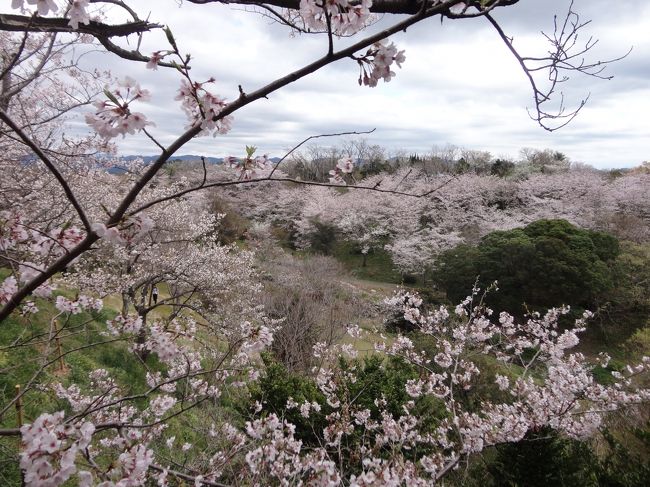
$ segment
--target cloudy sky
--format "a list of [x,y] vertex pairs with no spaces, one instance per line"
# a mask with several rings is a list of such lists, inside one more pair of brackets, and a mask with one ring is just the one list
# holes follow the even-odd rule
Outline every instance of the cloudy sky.
[[[567,105],[574,106],[589,94],[589,103],[569,126],[549,134],[528,117],[526,108],[532,106],[532,92],[523,72],[489,23],[483,19],[457,21],[430,19],[390,38],[406,55],[406,61],[390,83],[380,83],[375,89],[357,85],[358,67],[352,60],[342,60],[236,112],[234,128],[227,136],[197,138],[179,152],[217,156],[242,154],[244,145],[257,145],[261,151],[277,156],[309,135],[376,128],[373,134],[366,137],[370,143],[384,145],[388,150],[425,153],[438,146],[449,144],[471,149],[487,150],[496,156],[516,157],[521,147],[550,148],[565,152],[571,159],[604,168],[634,166],[650,158],[650,2],[643,0],[574,0],[574,10],[591,23],[582,30],[579,40],[585,43],[591,36],[599,41],[586,58],[591,61],[618,57],[633,48],[626,58],[608,67],[605,73],[615,77],[609,81],[577,75],[563,85]],[[258,14],[244,11],[241,7],[213,4],[199,6],[172,0],[139,0],[133,3],[141,16],[171,26],[182,51],[193,54],[193,76],[200,81],[215,77],[213,91],[229,99],[236,98],[238,84],[248,93],[320,57],[328,46],[323,36],[294,36],[285,28]],[[169,69],[148,70],[141,64],[120,61],[109,54],[93,60],[111,69],[115,76],[131,75],[152,91],[153,101],[138,108],[157,124],[152,133],[164,143],[170,143],[187,123],[174,97],[180,81],[178,75]],[[499,9],[495,16],[523,55],[543,55],[548,48],[540,32],[552,32],[554,14],[562,18],[569,6],[570,0],[522,0],[515,6]],[[118,142],[121,154],[156,154],[155,146],[142,137],[128,137]],[[144,40],[144,52],[166,48],[163,36],[155,33]],[[399,19],[385,15],[373,29],[379,29]],[[108,14],[116,20],[124,16],[114,10]],[[351,41],[343,38],[336,43],[340,47]]]

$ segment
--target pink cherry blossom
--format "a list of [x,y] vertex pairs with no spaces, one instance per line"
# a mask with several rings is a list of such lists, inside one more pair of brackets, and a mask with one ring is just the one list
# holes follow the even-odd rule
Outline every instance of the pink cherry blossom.
[[90,18],[87,12],[87,8],[89,7],[89,0],[72,0],[70,6],[68,13],[70,18],[69,25],[74,29],[78,29],[79,23],[85,24],[89,24]]
[[117,87],[112,90],[105,89],[109,100],[98,101],[93,104],[96,109],[95,113],[85,114],[86,122],[101,136],[107,139],[121,135],[132,134],[143,129],[146,125],[152,125],[142,113],[131,111],[130,104],[136,101],[150,101],[150,91],[141,88],[139,84],[132,78],[128,76],[118,82]]

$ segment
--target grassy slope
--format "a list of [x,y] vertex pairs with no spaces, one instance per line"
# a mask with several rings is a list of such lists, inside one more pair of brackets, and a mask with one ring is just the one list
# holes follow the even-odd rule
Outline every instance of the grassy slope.
[[[58,361],[43,369],[44,364],[57,358],[56,341],[48,339],[52,329],[50,320],[57,312],[53,305],[37,298],[36,303],[40,310],[36,315],[25,317],[14,315],[5,321],[0,328],[0,396],[0,404],[7,404],[14,398],[17,384],[24,388],[31,380],[36,387],[25,394],[22,399],[23,422],[28,423],[45,411],[50,412],[67,409],[66,403],[58,398],[49,387],[58,382],[66,386],[72,383],[78,384],[82,387],[89,385],[89,372],[102,368],[108,370],[118,383],[127,390],[138,390],[145,386],[137,359],[124,342],[113,342],[84,349],[64,355],[62,370]],[[117,313],[112,309],[106,308],[100,312],[84,313],[73,315],[59,323],[61,346],[63,353],[88,345],[111,340],[100,332],[106,329],[105,322]],[[18,474],[15,458],[18,441],[14,438],[3,438],[0,442],[2,446],[0,470],[0,485],[14,485]],[[19,426],[16,408],[11,406],[0,420],[0,428],[13,428]],[[19,345],[34,337],[38,337],[30,345],[9,347],[13,344]]]

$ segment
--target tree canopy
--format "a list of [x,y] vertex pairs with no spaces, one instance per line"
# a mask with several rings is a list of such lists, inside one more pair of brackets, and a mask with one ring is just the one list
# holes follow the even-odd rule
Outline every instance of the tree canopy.
[[483,237],[477,246],[461,245],[442,254],[435,275],[436,283],[446,291],[450,300],[457,301],[470,294],[474,283],[478,281],[480,287],[485,287],[497,280],[499,291],[488,295],[488,303],[497,309],[504,309],[519,315],[526,309],[536,310],[570,303],[582,307],[589,307],[595,304],[597,297],[614,287],[614,276],[611,263],[619,253],[619,246],[616,238],[603,232],[581,229],[564,220],[539,220],[523,228],[493,232]]

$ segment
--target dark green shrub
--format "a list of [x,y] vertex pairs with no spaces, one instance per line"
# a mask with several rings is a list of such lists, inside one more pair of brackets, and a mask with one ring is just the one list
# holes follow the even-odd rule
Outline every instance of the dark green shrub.
[[[251,403],[245,404],[242,410],[250,411],[250,405],[257,400],[264,405],[264,414],[274,413],[296,425],[295,436],[307,445],[319,445],[324,443],[323,429],[327,424],[325,418],[331,411],[324,396],[319,390],[314,380],[298,373],[291,372],[284,366],[276,361],[269,355],[265,355],[266,373],[251,389]],[[387,359],[379,356],[372,356],[362,360],[347,361],[341,360],[339,364],[341,370],[338,397],[341,403],[352,402],[356,410],[369,409],[373,420],[381,420],[381,410],[386,410],[396,417],[404,415],[403,406],[412,399],[406,392],[406,384],[408,380],[418,378],[419,374],[415,367],[398,358]],[[444,408],[431,397],[425,397],[415,400],[415,415],[424,420],[424,430],[432,430],[444,414]],[[300,414],[299,408],[287,408],[287,402],[290,397],[298,404],[308,401],[317,403],[322,407],[319,412],[311,411],[308,419]],[[361,441],[362,430],[355,430],[345,443],[353,450],[355,442]],[[355,380],[350,380],[346,372],[350,372],[355,376]],[[378,406],[377,400],[383,400],[384,406]]]
[[523,439],[516,443],[501,445],[496,447],[496,456],[486,467],[489,477],[488,484],[492,486],[552,487],[576,487],[599,486],[596,468],[598,462],[597,458],[591,450],[588,443],[561,437],[552,429],[544,428],[536,432],[529,431]]
[[615,287],[613,263],[619,253],[618,241],[613,237],[604,233],[580,229],[563,220],[540,220],[525,227],[508,231],[497,231],[484,236],[477,247],[462,245],[444,253],[440,258],[434,278],[437,284],[444,289],[452,302],[458,302],[470,294],[478,276],[480,288],[485,288],[494,281],[498,281],[499,292],[490,293],[487,299],[490,306],[499,311],[504,310],[520,316],[526,311],[541,310],[564,304],[585,308],[595,307],[605,294]]
[[333,251],[334,245],[336,242],[336,227],[332,224],[321,222],[317,220],[312,221],[314,231],[309,236],[310,247],[313,252],[324,255],[331,255]]
[[490,174],[500,177],[505,177],[509,175],[514,171],[515,167],[514,162],[508,160],[500,159],[500,158],[495,160],[495,161],[491,166],[490,170]]

